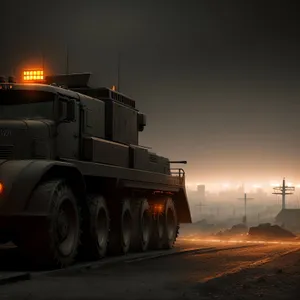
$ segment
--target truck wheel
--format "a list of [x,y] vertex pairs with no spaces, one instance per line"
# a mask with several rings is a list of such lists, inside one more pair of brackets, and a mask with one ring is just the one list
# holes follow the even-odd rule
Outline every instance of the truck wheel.
[[176,240],[179,231],[179,227],[178,220],[175,207],[172,199],[168,198],[162,203],[164,207],[163,212],[159,214],[155,214],[153,217],[154,219],[154,223],[151,240],[151,249],[168,249],[172,248]]
[[11,241],[12,241],[12,239],[11,235],[9,235],[5,233],[0,232],[0,244],[5,244]]
[[137,251],[147,251],[150,240],[152,223],[152,221],[151,214],[149,205],[147,200],[145,199],[138,199],[135,204],[135,207],[133,211],[134,217],[134,226],[132,240],[132,250]]
[[63,180],[47,181],[39,185],[33,192],[32,199],[36,202],[41,199],[48,204],[49,211],[46,222],[41,221],[34,224],[34,229],[28,230],[20,234],[19,243],[21,252],[32,261],[40,265],[55,266],[63,267],[72,264],[76,255],[80,237],[80,216],[77,201],[70,187],[63,181]]
[[133,218],[129,199],[126,199],[111,211],[112,218],[111,229],[109,240],[109,252],[112,254],[125,254],[129,251],[131,242],[132,230],[132,222]]
[[156,214],[158,215],[154,215],[152,219],[152,229],[150,243],[150,248],[155,250],[163,248],[162,247],[164,230],[164,215],[160,215]]
[[164,211],[163,228],[162,248],[165,249],[169,249],[173,247],[177,238],[179,231],[179,227],[177,215],[174,203],[172,199],[168,198],[165,203]]
[[87,197],[87,201],[89,210],[89,214],[86,218],[86,227],[83,232],[82,245],[81,249],[84,257],[90,260],[99,259],[103,258],[106,255],[110,225],[109,214],[105,199],[101,196],[91,195]]

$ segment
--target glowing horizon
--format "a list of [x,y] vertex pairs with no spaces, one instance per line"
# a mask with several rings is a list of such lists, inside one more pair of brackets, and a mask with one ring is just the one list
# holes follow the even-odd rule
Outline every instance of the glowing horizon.
[[[206,183],[200,182],[191,182],[187,181],[186,184],[187,189],[192,190],[197,190],[197,186],[201,185],[205,185],[206,190],[213,192],[219,192],[232,190],[236,190],[240,188],[244,188],[245,192],[253,191],[259,189],[265,190],[269,190],[275,187],[283,186],[282,185],[282,181],[278,181],[254,182],[256,183],[248,182],[241,183],[239,182],[230,182],[226,181],[222,182],[209,182],[205,184]],[[294,184],[293,181],[287,181],[286,184],[288,186],[295,186],[296,188],[300,188],[300,183]]]

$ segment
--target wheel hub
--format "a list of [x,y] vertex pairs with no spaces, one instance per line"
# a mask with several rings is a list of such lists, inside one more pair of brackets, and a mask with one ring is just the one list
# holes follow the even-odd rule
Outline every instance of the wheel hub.
[[173,239],[174,238],[175,228],[175,218],[173,213],[172,210],[169,209],[167,215],[167,223],[168,237],[169,239]]
[[142,235],[143,243],[147,243],[149,239],[150,235],[150,218],[146,210],[143,214],[142,219]]
[[122,225],[123,241],[123,245],[126,246],[130,243],[131,235],[131,216],[129,212],[127,211],[124,213]]
[[164,221],[163,216],[160,216],[157,220],[157,226],[158,234],[159,238],[162,238],[164,233]]
[[64,241],[67,237],[69,232],[69,228],[70,228],[68,219],[66,213],[63,211],[61,211],[59,215],[58,222],[58,233],[61,241]]
[[108,218],[104,209],[101,209],[98,214],[97,223],[97,236],[98,246],[101,248],[105,247],[107,243],[108,231]]
[[59,250],[62,255],[69,255],[73,250],[74,244],[76,241],[76,236],[78,233],[79,228],[78,227],[78,219],[77,215],[76,210],[72,203],[69,199],[65,199],[59,209],[57,221],[57,241]]

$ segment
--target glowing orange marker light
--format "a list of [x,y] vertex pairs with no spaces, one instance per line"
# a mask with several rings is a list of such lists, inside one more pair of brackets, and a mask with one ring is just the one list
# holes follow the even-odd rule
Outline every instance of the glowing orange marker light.
[[160,204],[155,204],[153,208],[155,213],[160,214],[162,214],[164,209],[164,206]]
[[35,69],[37,70],[27,70],[23,71],[23,81],[26,82],[40,82],[44,80],[44,71],[40,69]]
[[0,196],[4,191],[4,186],[0,181]]
[[114,91],[116,91],[116,86],[114,84],[112,87],[113,92]]

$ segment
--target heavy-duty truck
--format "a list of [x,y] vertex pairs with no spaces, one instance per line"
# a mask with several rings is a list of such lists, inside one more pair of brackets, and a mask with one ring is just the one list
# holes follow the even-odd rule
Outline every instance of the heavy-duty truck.
[[17,82],[11,78],[1,78],[0,83],[0,243],[13,242],[26,260],[39,265],[48,265],[60,267],[68,266],[80,258],[95,260],[102,258],[108,253],[118,255],[152,249],[170,249],[174,244],[178,235],[179,223],[191,223],[191,216],[185,186],[185,174],[182,168],[171,169],[172,161],[154,153],[146,147],[139,145],[139,134],[146,125],[145,115],[138,111],[134,100],[113,89],[89,87],[90,73],[50,76],[44,76],[42,71],[24,71],[23,78]]

